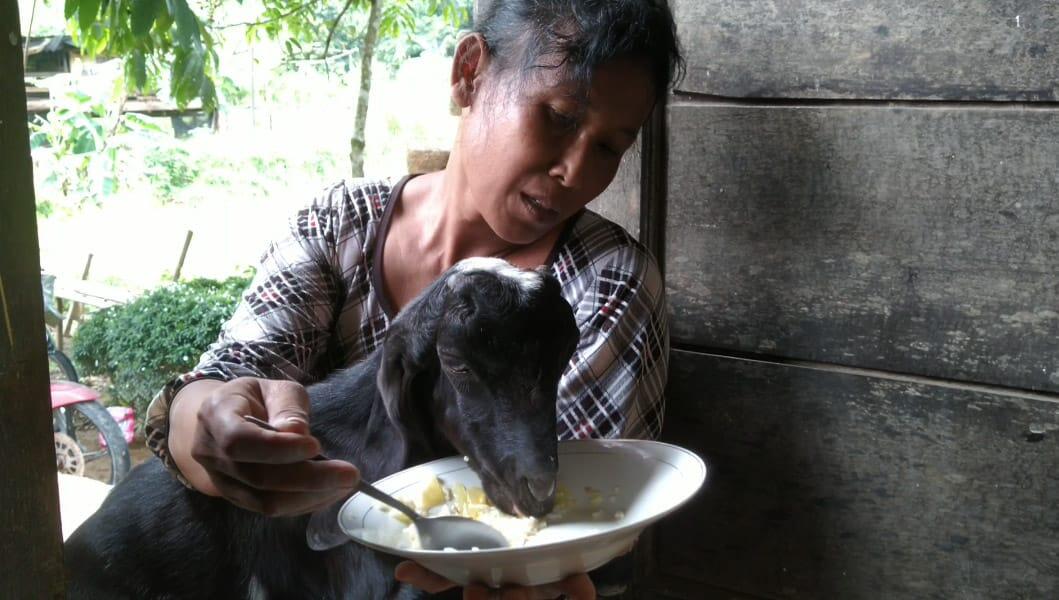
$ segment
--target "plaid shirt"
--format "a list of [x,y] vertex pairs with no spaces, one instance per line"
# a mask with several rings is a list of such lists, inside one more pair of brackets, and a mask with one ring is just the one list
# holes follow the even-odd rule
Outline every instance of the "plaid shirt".
[[[365,359],[382,342],[393,315],[386,298],[381,296],[381,275],[375,261],[389,222],[391,190],[401,184],[386,180],[362,180],[334,185],[296,213],[285,236],[270,244],[242,301],[214,344],[202,356],[195,370],[170,381],[151,402],[145,424],[147,444],[171,470],[176,471],[166,448],[170,401],[184,385],[202,378],[229,380],[242,376],[295,380],[305,385],[320,380],[333,370]],[[669,343],[663,283],[656,265],[645,249],[619,226],[588,210],[576,215],[559,242],[550,266],[574,312],[581,335],[579,344],[559,383],[557,431],[560,439],[599,437],[657,438],[662,426]]]

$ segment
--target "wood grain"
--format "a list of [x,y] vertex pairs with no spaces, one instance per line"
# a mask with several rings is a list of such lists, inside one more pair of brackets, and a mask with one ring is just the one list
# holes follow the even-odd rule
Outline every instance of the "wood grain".
[[1059,97],[1059,6],[1052,0],[926,0],[914,3],[875,0],[674,0],[672,4],[688,60],[688,73],[681,90],[732,97],[755,98],[826,98],[1021,101],[1056,101]]
[[58,495],[50,411],[35,208],[24,91],[17,2],[4,2],[0,4],[0,390],[4,390],[0,402],[0,505],[0,567],[1,595],[6,598],[64,598]]
[[604,193],[589,204],[588,208],[615,222],[623,227],[635,238],[640,239],[641,189],[641,146],[639,140],[626,152],[614,180]]
[[680,103],[671,107],[666,267],[673,339],[679,343],[1044,391],[1059,391],[1059,125],[1059,110],[921,109],[874,107],[759,107]]
[[657,533],[657,587],[670,577],[772,598],[1046,598],[1059,589],[1059,475],[1059,400],[1027,395],[1006,395],[899,380],[674,351],[671,369],[664,439],[698,451],[712,467],[707,487],[689,506],[662,522]]

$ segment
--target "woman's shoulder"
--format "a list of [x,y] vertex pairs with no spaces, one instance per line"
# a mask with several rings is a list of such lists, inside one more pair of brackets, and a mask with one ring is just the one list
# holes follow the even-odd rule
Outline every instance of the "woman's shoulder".
[[302,202],[290,219],[290,229],[297,237],[307,240],[319,240],[331,245],[348,243],[357,240],[366,243],[377,226],[383,218],[393,190],[401,179],[396,177],[383,178],[361,178],[341,180],[326,186],[314,193],[307,202]]
[[576,271],[599,273],[604,269],[617,270],[646,277],[657,277],[658,269],[655,260],[646,247],[621,226],[597,213],[586,209],[577,218],[561,246],[557,261],[562,260]]
[[616,297],[629,306],[645,307],[652,312],[664,312],[664,284],[656,262],[646,247],[619,225],[594,212],[585,210],[573,223],[552,263],[552,271],[561,284],[564,296],[571,305],[588,314],[595,314],[601,307]]
[[326,186],[313,197],[306,208],[314,208],[329,211],[339,211],[348,216],[354,216],[373,220],[380,219],[390,198],[391,192],[401,177],[385,177],[383,178],[361,178],[343,179]]

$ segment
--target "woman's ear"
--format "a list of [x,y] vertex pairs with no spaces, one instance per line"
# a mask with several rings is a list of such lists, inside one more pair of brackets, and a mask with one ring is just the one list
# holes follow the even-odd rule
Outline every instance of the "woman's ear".
[[461,109],[468,108],[472,105],[475,94],[479,91],[481,78],[485,71],[489,58],[488,47],[482,34],[474,33],[461,38],[455,51],[451,75],[452,95],[453,102]]

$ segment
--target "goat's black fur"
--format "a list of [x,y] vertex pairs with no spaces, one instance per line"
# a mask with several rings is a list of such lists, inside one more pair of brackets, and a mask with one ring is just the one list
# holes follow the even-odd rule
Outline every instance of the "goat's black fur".
[[[364,479],[373,481],[416,463],[459,453],[468,456],[492,500],[503,509],[543,514],[555,499],[536,492],[556,470],[555,402],[558,379],[573,350],[578,334],[569,305],[562,299],[557,281],[542,273],[539,287],[529,291],[515,280],[489,270],[451,269],[396,318],[382,347],[364,361],[308,388],[312,411],[312,431],[329,457],[347,460],[358,466]],[[65,544],[65,558],[70,598],[125,599],[351,598],[358,599],[417,597],[418,592],[393,581],[395,559],[350,542],[324,552],[311,551],[305,542],[308,517],[269,518],[187,489],[168,474],[156,458],[134,470]],[[534,478],[546,480],[534,488]]]

